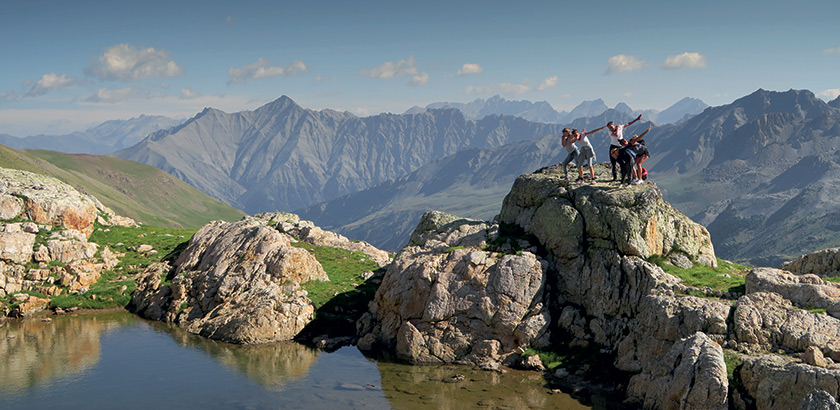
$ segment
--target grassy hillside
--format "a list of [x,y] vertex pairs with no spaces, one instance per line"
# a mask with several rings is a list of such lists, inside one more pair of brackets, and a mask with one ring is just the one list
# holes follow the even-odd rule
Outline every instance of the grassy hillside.
[[98,156],[83,154],[68,154],[54,151],[38,150],[15,150],[0,144],[0,167],[18,169],[51,176],[71,185],[82,192],[91,194],[120,215],[130,217],[142,223],[157,226],[175,228],[197,228],[212,220],[238,220],[244,213],[210,197],[176,178],[154,167],[110,156]]

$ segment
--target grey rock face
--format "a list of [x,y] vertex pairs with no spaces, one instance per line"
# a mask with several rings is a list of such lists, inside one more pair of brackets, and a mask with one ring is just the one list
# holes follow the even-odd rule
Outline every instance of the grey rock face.
[[206,225],[195,234],[187,247],[174,263],[172,285],[161,287],[160,280],[171,272],[164,266],[156,265],[149,269],[136,290],[130,308],[146,318],[176,322],[190,332],[211,338],[234,343],[250,344],[292,339],[313,318],[314,308],[299,284],[312,280],[328,280],[323,268],[306,250],[289,246],[292,238],[251,217],[235,223],[215,222]]
[[734,313],[734,333],[738,342],[754,351],[763,351],[783,349],[801,353],[811,346],[817,346],[825,355],[840,360],[840,320],[823,314],[812,313],[802,309],[794,308],[792,303],[776,293],[761,293],[748,294],[737,301]]
[[728,381],[722,348],[702,332],[698,332],[689,338],[683,339],[672,345],[666,354],[648,371],[633,377],[628,388],[629,395],[643,398],[643,408],[668,409],[726,409],[728,405]]
[[786,270],[798,274],[811,274],[829,277],[836,276],[840,276],[840,248],[831,248],[804,255],[792,261],[785,262],[781,264],[780,269]]
[[808,394],[800,403],[798,410],[840,410],[840,403],[830,394],[822,390],[815,390]]
[[840,382],[840,369],[825,369],[804,364],[781,356],[766,355],[758,357],[746,357],[739,373],[744,388],[755,400],[755,408],[760,409],[796,409],[816,390],[821,390],[834,397],[838,397]]
[[813,309],[825,309],[827,313],[840,319],[840,284],[824,281],[819,276],[811,274],[799,275],[794,275],[784,271],[770,268],[755,268],[746,276],[746,293],[765,292],[774,292],[778,294],[800,308]]
[[360,347],[379,345],[394,349],[400,358],[416,363],[467,363],[492,366],[522,345],[544,346],[547,342],[548,311],[542,303],[543,284],[545,276],[546,263],[527,251],[517,255],[502,255],[470,249],[457,249],[447,253],[432,252],[426,248],[406,247],[396,258],[386,273],[369,313],[361,320],[364,343],[360,341]]

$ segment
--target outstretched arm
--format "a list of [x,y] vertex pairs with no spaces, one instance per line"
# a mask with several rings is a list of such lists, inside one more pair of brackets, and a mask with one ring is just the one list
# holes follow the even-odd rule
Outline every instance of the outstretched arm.
[[582,136],[587,136],[603,129],[607,127],[605,126],[607,125],[603,126],[588,132],[584,129],[581,131]]
[[649,125],[648,129],[641,134],[632,138],[629,142],[630,145],[634,144],[639,140],[641,139],[651,130],[652,126],[653,125]]
[[642,116],[640,113],[639,116],[633,120],[629,122],[625,125],[625,128],[640,120]]

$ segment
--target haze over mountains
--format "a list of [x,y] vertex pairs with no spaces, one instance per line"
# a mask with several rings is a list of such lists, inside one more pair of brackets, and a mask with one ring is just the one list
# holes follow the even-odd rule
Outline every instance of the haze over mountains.
[[117,150],[133,146],[154,131],[175,126],[184,121],[162,116],[152,116],[143,115],[127,120],[110,120],[84,131],[80,131],[65,135],[39,135],[23,137],[16,137],[6,134],[0,134],[0,144],[17,149],[43,149],[54,150],[68,153],[109,154]]
[[[477,99],[469,103],[459,103],[443,102],[428,104],[425,109],[457,108],[463,113],[467,119],[479,119],[492,114],[518,116],[533,122],[560,124],[566,124],[580,118],[587,118],[597,116],[610,109],[602,99],[582,102],[569,112],[564,111],[558,112],[546,101],[532,102],[526,100],[518,101],[512,101],[506,100],[497,95],[486,100]],[[658,124],[676,123],[703,111],[708,105],[698,99],[686,97],[661,112],[653,109],[641,110],[634,110],[621,101],[613,109],[627,114],[634,117],[640,114],[645,118]],[[420,107],[414,107],[405,113],[418,113],[424,110]]]

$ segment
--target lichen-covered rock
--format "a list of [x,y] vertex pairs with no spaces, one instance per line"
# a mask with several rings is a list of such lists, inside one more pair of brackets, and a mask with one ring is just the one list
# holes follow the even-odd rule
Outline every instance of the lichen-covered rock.
[[46,308],[50,301],[49,299],[34,296],[26,294],[17,294],[13,296],[20,303],[8,314],[13,317],[26,317],[31,316],[46,309]]
[[276,213],[263,213],[252,216],[253,218],[275,227],[282,232],[286,233],[298,239],[315,245],[331,247],[364,253],[381,267],[385,266],[390,263],[391,257],[387,252],[377,248],[364,241],[354,241],[334,232],[324,230],[316,226],[310,221],[301,220],[298,215],[282,212]]
[[767,268],[754,268],[746,277],[746,293],[767,292],[775,292],[799,307],[812,309],[814,308],[825,309],[827,313],[840,319],[840,284],[824,281],[819,276],[811,274],[794,275],[782,270]]
[[640,398],[645,408],[658,409],[726,409],[728,405],[728,383],[726,366],[721,347],[702,332],[697,333],[672,345],[665,355],[649,370],[633,377],[628,387],[628,394]]
[[[291,238],[251,217],[235,223],[213,222],[200,229],[174,263],[174,271],[169,272],[165,266],[155,265],[141,278],[129,308],[145,317],[175,322],[190,332],[214,339],[235,343],[248,344],[271,342],[291,339],[313,319],[314,307],[299,285],[312,280],[328,280],[323,268],[308,251],[290,246]],[[170,286],[162,286],[160,282],[169,274],[174,275]]]
[[[567,190],[559,174],[527,174],[519,177],[504,201],[499,218],[500,222],[519,226],[526,231],[537,236],[544,245],[559,240],[566,242],[562,248],[572,251],[558,253],[558,257],[575,257],[575,249],[586,249],[582,245],[596,244],[618,250],[622,254],[646,258],[652,255],[666,256],[674,252],[681,253],[702,264],[716,266],[713,247],[707,230],[680,213],[662,199],[661,192],[652,182],[632,189],[604,189],[598,186],[585,186]],[[545,226],[562,220],[572,221],[571,225],[561,228],[570,231],[561,233],[565,238],[557,238],[556,226]],[[577,221],[586,222],[581,226]]]
[[830,394],[822,390],[814,390],[805,397],[799,404],[798,410],[840,410],[840,403]]
[[736,303],[733,320],[734,335],[741,346],[756,351],[762,351],[783,349],[801,353],[811,346],[817,346],[825,355],[840,360],[840,320],[824,314],[813,313],[794,307],[791,302],[783,298],[779,294],[759,292],[743,296]]
[[0,259],[9,262],[21,264],[28,262],[32,259],[33,251],[36,235],[34,234],[22,232],[8,232],[4,231],[0,233]]
[[775,355],[764,355],[756,357],[745,357],[739,372],[740,379],[744,389],[755,401],[755,408],[762,410],[780,410],[795,409],[815,390],[822,390],[835,397],[840,393],[840,369],[826,369],[812,366],[799,362],[792,358]]
[[69,263],[76,260],[89,259],[94,257],[98,248],[97,244],[91,242],[75,240],[49,240],[46,245],[50,259],[65,263]]
[[801,256],[795,260],[782,263],[780,269],[792,272],[798,274],[812,274],[824,277],[840,276],[840,247],[823,250]]
[[54,178],[46,176],[23,171],[0,168],[0,177],[5,183],[0,186],[0,205],[5,208],[0,214],[11,215],[19,208],[20,203],[9,198],[12,197],[21,199],[23,207],[17,214],[5,219],[9,219],[18,216],[35,222],[77,230],[89,236],[93,231],[97,213],[96,204],[86,195],[80,193],[72,187]]
[[550,321],[548,311],[542,302],[546,263],[527,251],[517,255],[506,255],[471,249],[456,249],[449,252],[432,252],[422,247],[407,247],[400,252],[386,273],[369,312],[360,322],[362,339],[360,348],[380,345],[394,350],[401,359],[416,363],[469,363],[492,368],[517,348],[524,345],[545,346],[548,341],[547,327]]

